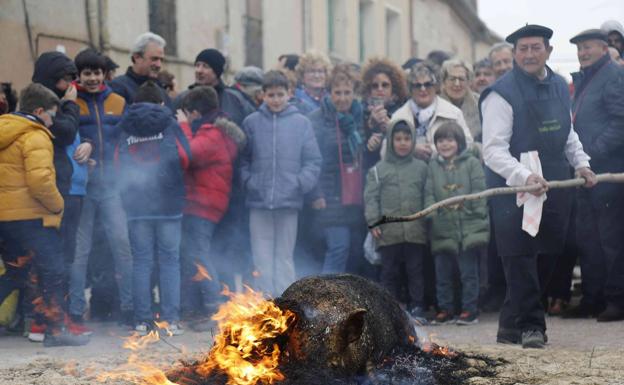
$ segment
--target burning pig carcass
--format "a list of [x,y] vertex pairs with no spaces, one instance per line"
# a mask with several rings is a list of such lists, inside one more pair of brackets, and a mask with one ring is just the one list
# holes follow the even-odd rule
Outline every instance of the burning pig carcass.
[[[219,324],[213,347],[208,355],[194,363],[185,363],[183,368],[167,374],[172,384],[187,385],[226,384],[231,385],[279,384],[288,385],[416,384],[420,385],[459,384],[466,378],[466,362],[461,355],[433,345],[424,350],[418,342],[413,322],[392,297],[379,285],[360,277],[349,275],[329,275],[305,278],[294,283],[276,300],[265,300],[261,294],[249,290],[245,294],[229,293],[231,300],[222,306],[214,318]],[[481,376],[493,375],[495,362],[490,359],[480,372]]]

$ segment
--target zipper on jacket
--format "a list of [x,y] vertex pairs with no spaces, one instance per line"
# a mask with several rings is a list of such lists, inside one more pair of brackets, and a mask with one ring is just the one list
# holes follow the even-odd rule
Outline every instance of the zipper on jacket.
[[272,178],[271,195],[271,199],[270,208],[273,209],[274,205],[274,197],[276,178],[276,151],[277,153],[276,145],[276,115],[277,114],[273,113],[273,149],[272,154],[273,152],[272,167],[273,173]]
[[98,136],[100,142],[98,148],[99,146],[99,164],[100,176],[103,182],[104,176],[103,150],[104,145],[103,138],[101,123],[99,111],[97,99],[97,95],[94,93],[93,97],[96,120]]

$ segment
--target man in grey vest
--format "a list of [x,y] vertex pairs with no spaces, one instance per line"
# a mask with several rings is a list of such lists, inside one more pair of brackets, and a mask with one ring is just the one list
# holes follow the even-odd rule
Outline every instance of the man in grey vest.
[[[581,189],[577,191],[577,236],[580,254],[583,296],[579,305],[563,313],[564,318],[582,318],[596,316],[599,322],[624,320],[624,221],[624,186],[617,184],[602,184],[591,190]],[[591,156],[591,168],[599,173],[624,173],[624,70],[609,57],[607,35],[599,29],[590,29],[582,32],[569,41],[576,45],[581,70],[573,75],[575,90],[572,105],[572,121],[582,143],[584,151]]]
[[[570,166],[587,181],[586,188],[596,184],[595,176],[589,167],[589,156],[585,154],[577,135],[571,128],[569,91],[565,80],[545,65],[552,51],[549,41],[553,32],[548,28],[537,25],[526,25],[508,36],[505,40],[513,45],[514,68],[481,94],[480,105],[483,121],[483,149],[488,187],[539,185],[539,189],[531,193],[540,198],[548,189],[547,180],[567,179],[571,177]],[[561,189],[549,191],[539,216],[540,221],[535,232],[522,230],[529,220],[523,217],[524,207],[518,207],[515,195],[494,196],[490,201],[498,252],[502,259],[507,285],[506,297],[500,314],[497,341],[501,343],[521,343],[524,348],[544,348],[546,326],[541,297],[558,255],[563,249],[573,201],[573,191]],[[522,154],[535,157],[533,151],[537,151],[543,175],[521,162]]]

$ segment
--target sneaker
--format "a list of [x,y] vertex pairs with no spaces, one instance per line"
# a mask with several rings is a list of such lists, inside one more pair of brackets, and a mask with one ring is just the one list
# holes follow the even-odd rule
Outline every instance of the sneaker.
[[608,304],[606,309],[597,316],[597,322],[608,322],[624,320],[624,308],[612,304]]
[[184,330],[180,324],[176,322],[170,322],[172,323],[167,323],[166,326],[160,327],[157,323],[156,327],[161,335],[166,336],[177,336],[182,335],[184,334]]
[[544,348],[546,342],[545,337],[543,332],[538,330],[529,330],[522,332],[521,336],[522,346],[524,348]]
[[86,345],[90,340],[89,336],[83,335],[76,335],[70,332],[67,328],[63,327],[58,331],[54,333],[46,333],[42,344],[46,347],[71,346],[79,346]]
[[421,307],[417,306],[413,308],[408,312],[412,319],[418,323],[418,324],[423,326],[428,324],[428,322],[426,318],[424,309]]
[[548,312],[549,315],[554,316],[561,316],[564,311],[567,307],[567,303],[562,299],[558,298],[552,300],[547,312]]
[[45,338],[45,333],[47,329],[47,325],[43,324],[39,324],[35,321],[31,321],[30,328],[27,337],[31,342],[43,342]]
[[455,323],[455,317],[450,313],[446,311],[441,311],[436,314],[436,315],[433,321],[432,320],[432,325],[440,325],[451,324]]
[[463,311],[460,315],[457,321],[456,320],[457,325],[473,325],[478,323],[479,321],[477,313],[467,311]]
[[139,336],[145,336],[149,334],[154,328],[152,324],[147,322],[140,322],[135,325],[134,330]]

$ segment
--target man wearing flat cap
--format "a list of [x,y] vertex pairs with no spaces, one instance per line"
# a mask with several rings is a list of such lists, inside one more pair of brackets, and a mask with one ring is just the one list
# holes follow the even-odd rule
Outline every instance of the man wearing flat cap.
[[[498,253],[502,260],[507,284],[506,297],[500,314],[497,342],[519,344],[526,348],[542,348],[546,343],[544,310],[541,301],[542,291],[548,282],[542,278],[549,277],[564,246],[573,200],[573,191],[562,189],[548,191],[546,201],[543,195],[548,189],[547,180],[561,180],[571,178],[570,165],[587,181],[586,187],[595,185],[595,176],[589,167],[589,156],[584,152],[577,135],[571,128],[570,97],[566,81],[545,65],[553,48],[548,44],[553,31],[538,25],[526,25],[508,36],[506,40],[513,45],[514,68],[482,93],[480,103],[483,122],[483,149],[488,187],[520,186],[538,186],[529,196],[501,195],[491,199],[492,215]],[[525,207],[518,207],[519,202],[524,202]]]
[[[579,305],[564,312],[564,318],[583,318],[596,316],[599,322],[624,320],[624,221],[624,186],[613,183],[599,185],[592,189],[581,189],[577,191],[577,234],[580,256],[583,296]],[[572,74],[575,88],[572,104],[572,122],[585,151],[590,157],[591,168],[598,173],[624,173],[624,70],[611,60],[608,50],[607,34],[597,28],[581,32],[569,41],[577,46],[580,71]]]

